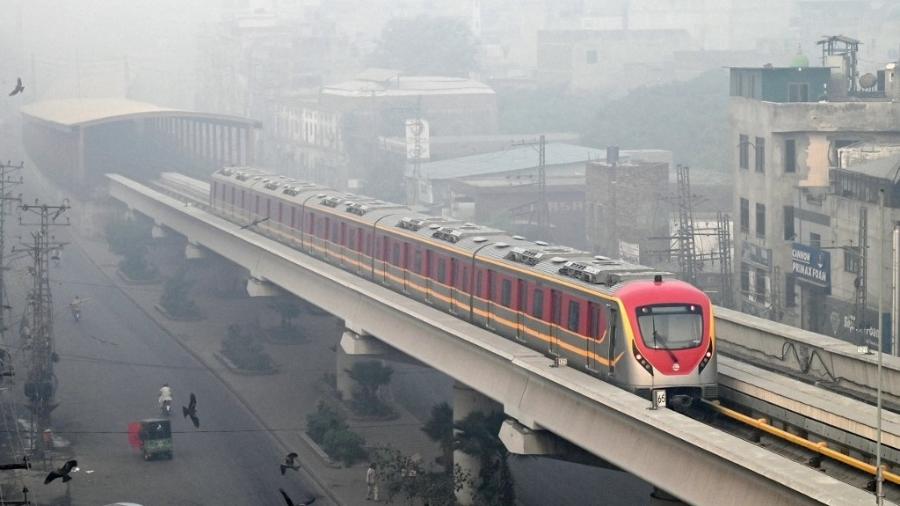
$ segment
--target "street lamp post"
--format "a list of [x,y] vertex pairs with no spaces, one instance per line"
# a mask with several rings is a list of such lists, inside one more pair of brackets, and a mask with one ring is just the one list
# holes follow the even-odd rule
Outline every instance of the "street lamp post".
[[878,303],[878,339],[877,362],[877,375],[876,414],[877,418],[876,431],[876,505],[880,506],[884,504],[883,477],[881,458],[882,420],[882,373],[883,357],[884,323],[882,314],[883,310],[884,284],[882,277],[884,262],[884,191],[882,187],[879,194],[880,221],[879,226],[879,245],[880,243],[878,282],[879,282]]

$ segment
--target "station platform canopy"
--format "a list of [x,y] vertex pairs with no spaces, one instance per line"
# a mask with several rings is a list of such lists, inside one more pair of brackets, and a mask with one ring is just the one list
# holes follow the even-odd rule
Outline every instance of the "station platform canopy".
[[122,98],[74,98],[71,99],[52,100],[37,102],[23,106],[20,110],[23,115],[32,120],[42,121],[62,129],[70,130],[75,127],[83,127],[124,120],[151,118],[190,118],[203,119],[225,124],[240,125],[259,128],[261,122],[238,116],[207,113],[169,108],[149,103]]

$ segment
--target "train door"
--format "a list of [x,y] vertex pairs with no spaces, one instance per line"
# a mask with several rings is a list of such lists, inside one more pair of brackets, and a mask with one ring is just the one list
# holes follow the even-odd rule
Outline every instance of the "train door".
[[617,309],[613,306],[606,306],[604,310],[607,318],[607,330],[608,334],[607,341],[608,341],[607,352],[608,367],[610,376],[615,376],[615,367],[614,363],[619,329],[618,328],[618,314]]
[[425,263],[423,271],[425,284],[425,298],[428,303],[433,303],[432,290],[432,278],[434,275],[435,268],[433,260],[433,252],[429,249],[425,249]]
[[[381,256],[382,276],[382,280],[383,284],[387,284],[388,259],[390,252],[390,244],[388,236],[382,236]],[[397,248],[396,243],[393,247]]]
[[491,270],[487,270],[487,292],[485,297],[486,303],[486,327],[493,329],[493,299],[495,291],[496,277],[495,272]]
[[527,336],[525,330],[525,320],[527,308],[527,300],[528,296],[527,287],[527,282],[521,279],[517,279],[516,286],[516,303],[515,307],[516,331],[516,338],[521,341],[525,341]]
[[408,293],[409,270],[410,266],[410,248],[409,243],[405,242],[403,244],[402,273],[403,275],[403,289],[404,293]]
[[459,269],[457,258],[451,257],[450,260],[448,278],[446,283],[449,287],[450,303],[449,309],[451,313],[456,314],[456,307],[457,303],[456,299],[458,271]]
[[339,229],[338,242],[339,246],[336,250],[338,251],[338,259],[340,264],[344,266],[344,261],[346,249],[345,247],[347,243],[347,230],[346,223],[342,222],[339,225]]
[[602,350],[598,350],[599,344],[603,337],[604,328],[602,324],[604,307],[600,304],[588,300],[588,320],[586,346],[586,368],[595,371],[599,370],[599,366],[597,358],[602,356]]
[[555,356],[559,356],[559,337],[561,321],[562,307],[562,300],[561,293],[557,290],[551,288],[551,324],[549,327],[549,334],[550,338],[549,347],[549,353]]

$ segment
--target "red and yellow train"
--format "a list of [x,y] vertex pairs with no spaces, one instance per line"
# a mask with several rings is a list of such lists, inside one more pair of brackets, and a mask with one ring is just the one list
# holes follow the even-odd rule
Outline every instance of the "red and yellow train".
[[251,168],[225,168],[212,175],[210,204],[215,212],[239,224],[258,222],[256,230],[336,265],[548,355],[566,360],[567,365],[647,397],[654,391],[665,390],[669,404],[684,406],[693,398],[717,398],[716,348],[713,313],[709,298],[697,288],[653,269],[509,234],[503,231],[452,219],[419,214],[402,205],[346,193]]

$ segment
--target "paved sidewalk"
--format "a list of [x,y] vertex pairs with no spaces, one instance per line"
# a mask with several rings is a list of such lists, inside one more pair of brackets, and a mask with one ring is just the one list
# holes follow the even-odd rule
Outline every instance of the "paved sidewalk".
[[[342,322],[332,316],[305,312],[294,322],[309,338],[297,344],[264,344],[280,369],[274,375],[243,375],[230,371],[216,356],[227,327],[231,324],[276,326],[279,316],[268,307],[268,298],[227,298],[214,295],[221,282],[222,272],[205,260],[194,260],[188,277],[199,280],[192,289],[193,297],[206,318],[192,323],[167,320],[155,307],[162,292],[162,285],[129,285],[116,273],[118,258],[109,252],[105,240],[78,238],[77,242],[99,268],[139,306],[223,381],[285,448],[298,452],[304,469],[335,503],[344,505],[365,504],[365,461],[349,469],[330,467],[301,437],[307,414],[313,412],[319,399],[333,396],[323,379],[326,374],[334,375],[336,367],[335,348],[339,342],[343,327]],[[428,462],[438,455],[439,449],[419,430],[422,422],[395,403],[399,418],[384,422],[366,422],[349,420],[350,428],[365,437],[367,447],[389,445],[408,455],[418,452]],[[150,260],[160,266],[164,278],[183,262],[182,252],[174,248],[155,248]],[[280,462],[282,455],[273,455],[273,467]],[[85,318],[90,318],[90,307],[85,310]],[[176,395],[185,395],[185,386]]]

